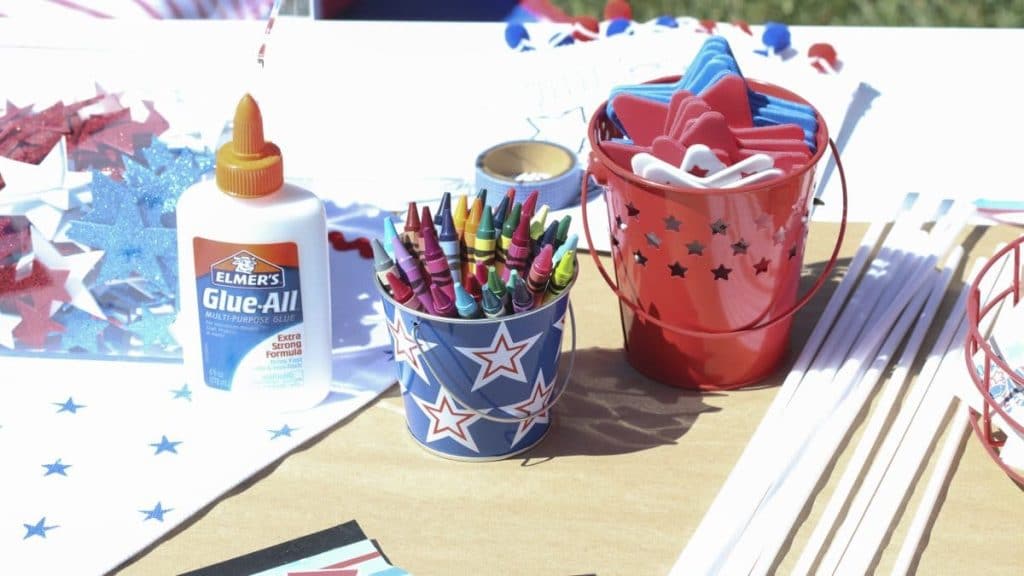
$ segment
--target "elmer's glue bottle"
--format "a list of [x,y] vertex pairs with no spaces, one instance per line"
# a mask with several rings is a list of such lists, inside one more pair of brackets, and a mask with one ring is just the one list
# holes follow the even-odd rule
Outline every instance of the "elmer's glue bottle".
[[187,384],[226,391],[224,397],[273,412],[303,409],[319,403],[329,391],[332,347],[328,249],[324,204],[310,191],[284,182],[281,150],[273,143],[264,140],[261,111],[253,98],[246,93],[236,108],[232,140],[216,151],[216,180],[203,181],[182,193],[177,205],[179,284],[178,328],[183,350]]

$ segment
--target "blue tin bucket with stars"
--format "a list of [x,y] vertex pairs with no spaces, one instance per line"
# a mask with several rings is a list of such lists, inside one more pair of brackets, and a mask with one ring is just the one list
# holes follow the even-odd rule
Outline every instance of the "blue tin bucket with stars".
[[[517,455],[537,445],[547,434],[552,422],[551,410],[569,383],[575,357],[575,321],[569,299],[572,283],[558,297],[530,311],[498,318],[466,319],[439,317],[412,310],[397,302],[377,283],[392,343],[408,428],[415,440],[428,451],[446,458],[470,461],[494,461]],[[559,368],[564,329],[568,320],[571,333],[571,351],[564,377],[559,375]]]

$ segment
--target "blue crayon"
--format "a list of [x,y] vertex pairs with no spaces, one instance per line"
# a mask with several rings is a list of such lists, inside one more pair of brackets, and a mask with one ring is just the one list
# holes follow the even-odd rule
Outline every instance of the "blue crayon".
[[512,293],[512,305],[514,313],[521,313],[526,312],[534,308],[535,302],[535,296],[529,289],[525,280],[520,276],[516,276],[514,289]]
[[496,230],[496,238],[500,238],[503,230],[503,225],[509,211],[509,196],[505,194],[497,207],[494,211],[492,220],[494,229]]
[[478,303],[468,291],[464,288],[460,282],[455,282],[454,286],[455,296],[455,305],[459,318],[470,319],[478,318],[480,313],[480,308]]
[[434,223],[436,231],[439,236],[443,217],[443,213],[447,210],[449,213],[451,209],[450,204],[450,199],[451,195],[450,192],[444,192],[435,213]]
[[482,290],[482,307],[484,314],[487,318],[496,318],[506,316],[508,312],[505,303],[505,299],[498,296],[491,290],[489,286],[484,286]]
[[553,262],[557,267],[557,264],[565,253],[571,250],[575,251],[578,243],[578,235],[575,233],[569,235],[566,241],[558,247],[553,256]]
[[[559,221],[551,221],[538,241],[534,243],[533,250],[533,256],[537,255],[543,247],[550,244],[554,245],[556,241],[556,237],[559,226]],[[554,250],[558,246],[554,246]]]
[[393,260],[395,259],[395,254],[393,246],[393,238],[399,237],[394,222],[389,216],[384,219],[384,234],[382,243],[385,250],[389,257]]
[[454,220],[450,210],[446,210],[442,212],[441,225],[441,230],[438,236],[439,245],[447,260],[448,266],[450,268],[453,281],[457,283],[461,281],[460,239],[454,224]]

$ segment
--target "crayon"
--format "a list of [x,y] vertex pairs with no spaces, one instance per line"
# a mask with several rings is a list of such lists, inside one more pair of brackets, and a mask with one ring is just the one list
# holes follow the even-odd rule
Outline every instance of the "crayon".
[[460,195],[457,201],[456,205],[452,211],[453,221],[456,230],[460,238],[462,237],[464,230],[464,225],[468,215],[467,202],[467,195]]
[[553,253],[553,246],[547,245],[540,251],[530,267],[527,277],[527,287],[538,303],[542,300],[547,289],[547,285],[553,269],[552,259]]
[[464,289],[476,300],[480,300],[482,296],[482,287],[474,274],[470,274],[465,277],[465,281],[463,285]]
[[557,233],[558,225],[558,221],[551,221],[542,236],[534,244],[533,254],[534,258],[544,246],[551,245],[556,249],[555,240]]
[[544,204],[539,209],[534,217],[532,218],[530,226],[530,235],[532,239],[536,241],[545,233],[547,217],[550,209],[548,205]]
[[533,220],[539,196],[539,190],[532,190],[522,204],[521,217],[529,222]]
[[374,262],[374,269],[379,280],[384,288],[391,290],[386,278],[388,273],[393,273],[399,277],[401,273],[395,263],[387,253],[383,245],[379,239],[373,238],[371,242]]
[[435,236],[437,231],[429,206],[424,205],[421,210],[420,223],[420,235],[422,236],[426,227],[434,228]]
[[502,227],[502,232],[498,243],[496,257],[496,263],[499,269],[499,272],[503,272],[506,265],[507,255],[507,251],[512,242],[512,238],[520,220],[521,210],[521,205],[517,203],[510,210],[509,214],[504,221]]
[[440,227],[443,221],[443,214],[446,210],[450,214],[451,210],[450,203],[451,193],[446,191],[443,194],[436,211],[436,218],[434,222],[438,233],[440,233]]
[[505,285],[500,279],[496,269],[492,268],[489,271],[486,285],[494,295],[501,299],[503,299],[508,291]]
[[423,277],[418,259],[410,253],[408,249],[400,238],[396,238],[393,243],[393,247],[396,255],[396,263],[403,272],[410,286],[422,304],[424,311],[430,314],[434,314],[433,304],[428,283]]
[[432,284],[430,288],[431,294],[434,304],[434,314],[443,317],[452,317],[456,316],[456,309],[454,300],[442,289],[439,286]]
[[485,209],[489,211],[491,209],[485,206],[478,195],[474,201],[464,225],[463,235],[464,243],[467,249],[465,255],[466,265],[468,270],[472,270],[472,267],[475,262],[476,235]]
[[455,283],[455,304],[459,317],[466,319],[478,318],[480,313],[480,308],[478,303],[468,291],[463,287],[461,283]]
[[482,298],[481,305],[484,315],[488,318],[496,318],[506,316],[508,312],[505,303],[505,299],[496,295],[490,288],[490,286],[484,286],[482,290]]
[[522,274],[526,274],[529,259],[531,255],[531,244],[529,234],[529,221],[522,217],[512,237],[512,241],[507,250],[506,257],[506,266],[511,269],[516,269]]
[[398,304],[402,305],[412,310],[423,311],[422,303],[416,298],[415,294],[410,286],[396,274],[388,272],[386,276],[386,280],[391,292],[392,296]]
[[504,196],[498,206],[494,209],[493,220],[493,227],[496,233],[495,238],[499,237],[501,235],[503,224],[510,211],[509,196]]
[[568,250],[559,261],[551,275],[544,301],[549,301],[555,299],[567,288],[573,277],[576,267],[575,250]]
[[[490,207],[485,207],[483,211],[476,235],[474,247],[474,254],[476,265],[484,264],[485,268],[495,265],[495,250],[497,242],[497,237],[493,223]],[[486,277],[481,282],[486,282]]]
[[567,214],[559,220],[555,243],[556,249],[566,242],[569,233],[571,221],[571,215]]
[[578,239],[578,235],[574,233],[569,235],[568,239],[558,247],[553,256],[553,261],[556,265],[567,252],[571,250],[574,251],[577,249]]
[[383,245],[388,255],[391,259],[395,258],[393,247],[393,239],[399,236],[393,220],[389,217],[385,217],[384,222],[384,226]]
[[535,302],[534,296],[529,290],[526,283],[521,277],[517,276],[515,282],[515,286],[512,295],[512,305],[514,313],[519,313],[526,312],[534,308]]
[[453,282],[459,281],[461,275],[460,242],[457,231],[455,229],[452,215],[450,211],[443,211],[442,215],[441,228],[438,239],[440,247],[446,258],[449,267]]
[[514,269],[510,269],[508,277],[506,280],[506,292],[509,297],[514,292],[515,286],[520,277],[518,271]]
[[436,233],[432,225],[428,226],[422,226],[422,236],[424,245],[423,264],[429,276],[431,284],[438,287],[445,292],[449,299],[454,299],[453,280],[447,258],[440,246]]
[[477,262],[474,267],[474,274],[478,282],[481,286],[485,285],[488,281],[489,267],[485,265],[481,262]]
[[418,208],[414,201],[409,204],[403,230],[401,237],[407,248],[414,256],[418,256],[422,251],[422,243],[420,233],[421,225]]

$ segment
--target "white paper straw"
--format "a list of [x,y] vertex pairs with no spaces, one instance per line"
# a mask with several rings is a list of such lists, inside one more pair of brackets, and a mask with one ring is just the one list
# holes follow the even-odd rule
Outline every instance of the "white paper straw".
[[[768,439],[768,430],[773,426],[799,386],[804,374],[811,365],[851,291],[858,282],[864,267],[869,261],[889,223],[878,221],[870,225],[853,257],[845,275],[831,297],[791,370],[748,444],[670,572],[674,575],[704,573],[726,544],[724,540],[729,532],[736,529],[727,519],[732,519],[741,504],[736,494],[742,492],[759,458]],[[918,193],[907,194],[892,220],[899,222],[918,200]]]
[[957,408],[939,458],[934,468],[923,496],[899,552],[892,571],[892,575],[903,575],[908,574],[917,557],[921,540],[930,529],[934,511],[955,469],[956,460],[962,444],[969,430],[969,409],[967,403],[957,401]]
[[[951,380],[961,372],[963,340],[966,336],[966,300],[970,287],[968,283],[962,290],[956,306],[888,433],[843,522],[836,533],[819,567],[818,573],[862,573],[876,560],[882,540],[887,534],[898,505],[905,497],[910,483],[948,408],[949,398],[928,394],[933,385],[944,394],[951,394]],[[996,279],[994,274],[983,281],[982,293],[988,295]],[[978,261],[970,277],[976,277],[983,262]],[[918,413],[928,415],[920,417],[919,425],[913,426]]]

